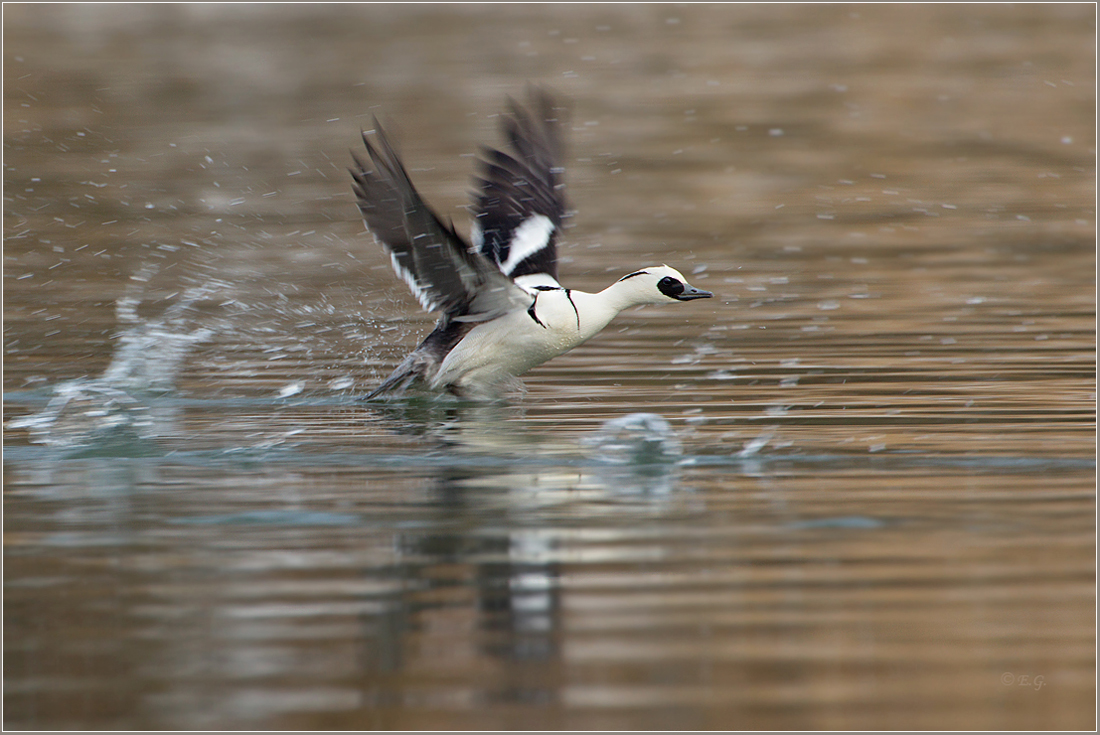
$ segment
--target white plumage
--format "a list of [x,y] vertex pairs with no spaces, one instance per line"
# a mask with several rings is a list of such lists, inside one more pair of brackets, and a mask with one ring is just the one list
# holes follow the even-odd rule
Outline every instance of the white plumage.
[[530,112],[510,101],[510,112],[501,119],[512,152],[483,149],[471,247],[424,204],[376,120],[374,145],[366,132],[363,136],[372,167],[353,154],[357,165],[351,170],[358,204],[371,234],[390,254],[395,272],[409,285],[425,310],[443,312],[435,328],[369,397],[402,392],[415,383],[469,397],[497,398],[500,386],[540,364],[570,350],[596,335],[621,311],[632,306],[707,298],[713,294],[691,287],[677,270],[664,265],[638,269],[596,294],[563,288],[557,281],[556,241],[566,211],[562,176],[559,110],[547,92],[532,88]]
[[544,248],[549,241],[555,229],[555,225],[548,217],[536,214],[526,219],[513,233],[507,258],[499,264],[503,273],[511,273],[521,262]]

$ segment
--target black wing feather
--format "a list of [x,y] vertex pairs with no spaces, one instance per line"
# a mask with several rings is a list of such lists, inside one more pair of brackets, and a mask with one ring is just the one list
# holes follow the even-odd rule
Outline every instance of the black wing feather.
[[515,308],[526,308],[531,298],[516,286],[485,258],[472,250],[452,228],[442,222],[421,198],[381,127],[375,119],[376,147],[367,132],[363,132],[363,141],[371,160],[370,166],[353,152],[356,167],[351,170],[358,205],[368,228],[389,253],[395,270],[408,284],[426,310],[443,312],[446,317],[464,321],[492,319]]
[[511,152],[484,148],[479,165],[479,177],[475,179],[480,190],[476,196],[475,226],[481,231],[480,253],[503,269],[509,262],[510,251],[516,230],[533,217],[540,215],[547,218],[552,225],[546,244],[504,270],[511,278],[543,272],[557,279],[556,242],[566,210],[566,204],[562,179],[563,150],[561,128],[565,112],[545,89],[532,88],[528,91],[531,109],[525,109],[509,98],[509,112],[503,116],[502,128]]

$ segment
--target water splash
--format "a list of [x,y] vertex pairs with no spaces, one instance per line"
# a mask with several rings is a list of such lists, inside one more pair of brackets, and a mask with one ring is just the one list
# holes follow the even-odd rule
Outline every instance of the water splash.
[[184,359],[194,346],[212,337],[215,331],[208,327],[192,328],[191,306],[222,289],[227,284],[217,281],[209,281],[199,286],[188,289],[156,319],[144,320],[136,313],[141,301],[141,294],[132,289],[116,302],[116,316],[120,324],[131,325],[118,335],[118,345],[108,367],[96,382],[112,388],[141,392],[158,392],[172,390]]
[[745,442],[741,451],[737,453],[737,457],[743,459],[748,459],[758,455],[761,450],[774,438],[774,432],[765,432]]
[[677,463],[682,455],[680,440],[667,421],[660,415],[649,413],[634,413],[605,422],[594,435],[585,439],[584,443],[597,460],[615,465],[645,465]]
[[663,495],[671,493],[675,489],[682,452],[681,441],[666,419],[659,415],[650,413],[635,413],[606,421],[593,435],[582,440],[591,457],[604,466],[599,471],[604,487],[619,493],[640,493],[648,495]]
[[[57,384],[45,408],[38,413],[10,421],[9,428],[28,428],[33,442],[60,447],[81,447],[89,444],[148,439],[161,434],[166,426],[174,423],[175,408],[153,405],[154,396],[172,391],[185,358],[194,346],[214,336],[213,328],[193,326],[192,306],[226,286],[216,280],[184,291],[158,318],[144,319],[136,313],[142,299],[141,286],[132,285],[116,303],[116,315],[120,324],[129,326],[117,335],[118,343],[109,365],[99,378],[82,378]],[[131,277],[135,284],[146,283],[156,271],[150,265]]]

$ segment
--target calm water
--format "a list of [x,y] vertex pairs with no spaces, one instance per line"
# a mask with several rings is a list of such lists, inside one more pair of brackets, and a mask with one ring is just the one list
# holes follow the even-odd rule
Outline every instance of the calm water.
[[[1095,724],[1095,107],[1094,6],[823,6],[429,7],[6,6],[4,35],[4,723],[7,728],[596,729],[1094,728]],[[526,395],[491,407],[429,400],[379,406],[357,401],[431,325],[361,227],[344,167],[374,113],[390,124],[422,193],[464,230],[466,194],[478,145],[498,142],[495,113],[530,80],[551,83],[573,106],[568,190],[575,208],[561,271],[567,285],[592,291],[637,268],[667,261],[716,299],[628,312],[591,343],[528,374]]]

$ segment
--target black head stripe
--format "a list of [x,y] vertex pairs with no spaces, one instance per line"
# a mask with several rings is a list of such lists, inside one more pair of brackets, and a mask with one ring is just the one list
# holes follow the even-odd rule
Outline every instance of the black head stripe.
[[641,270],[643,271],[638,271],[627,275],[619,279],[619,281],[623,281],[636,276],[649,274],[647,271]]

